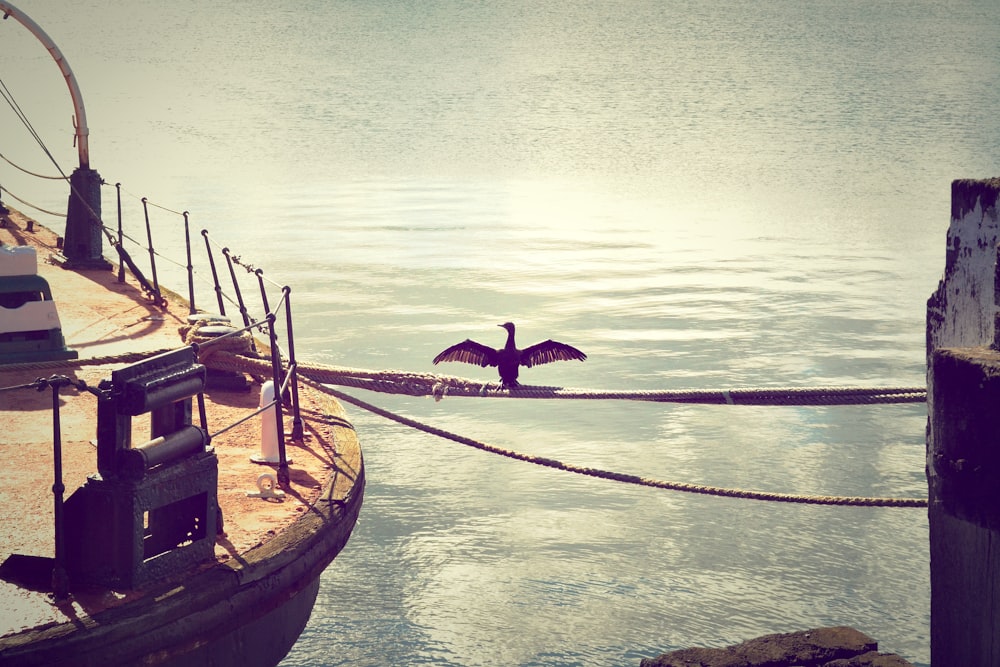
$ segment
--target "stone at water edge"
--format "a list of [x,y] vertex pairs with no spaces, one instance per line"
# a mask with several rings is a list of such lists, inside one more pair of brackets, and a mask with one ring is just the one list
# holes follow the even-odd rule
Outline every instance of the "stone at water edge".
[[855,629],[844,626],[836,626],[789,633],[768,635],[725,648],[691,648],[674,651],[640,661],[641,667],[778,667],[784,666],[823,667],[913,667],[910,663],[897,656],[878,654],[876,641]]

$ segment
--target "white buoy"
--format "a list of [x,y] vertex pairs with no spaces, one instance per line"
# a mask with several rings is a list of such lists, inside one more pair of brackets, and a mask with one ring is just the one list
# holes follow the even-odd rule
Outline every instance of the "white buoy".
[[[278,446],[276,420],[277,410],[275,405],[271,405],[261,412],[261,452],[250,457],[254,463],[280,463],[280,456]],[[259,408],[272,403],[275,397],[274,381],[267,381],[262,384],[260,393]],[[286,459],[286,463],[291,463],[291,459]]]

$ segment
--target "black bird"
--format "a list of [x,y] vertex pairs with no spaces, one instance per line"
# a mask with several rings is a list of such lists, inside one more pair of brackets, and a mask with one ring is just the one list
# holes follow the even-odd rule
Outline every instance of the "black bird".
[[494,349],[469,339],[445,349],[433,359],[433,363],[457,361],[478,365],[483,367],[490,366],[498,367],[502,388],[514,388],[519,386],[517,379],[520,366],[528,367],[560,360],[586,360],[586,354],[569,345],[551,340],[547,340],[530,346],[522,350],[517,349],[515,342],[515,327],[512,322],[497,325],[507,330],[508,334],[505,347],[498,349]]

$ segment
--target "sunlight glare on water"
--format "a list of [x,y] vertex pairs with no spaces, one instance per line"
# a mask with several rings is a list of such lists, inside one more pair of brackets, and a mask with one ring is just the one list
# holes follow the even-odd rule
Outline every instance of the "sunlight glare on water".
[[[585,350],[589,359],[526,369],[524,383],[610,390],[725,389],[740,387],[923,386],[925,303],[942,271],[951,179],[1000,174],[998,14],[990,0],[947,3],[641,1],[388,3],[79,1],[72,15],[56,0],[20,0],[19,5],[50,33],[70,59],[87,101],[93,165],[105,179],[104,218],[115,212],[113,184],[121,181],[129,216],[143,195],[167,208],[153,210],[159,250],[176,258],[184,253],[178,211],[293,290],[298,356],[312,363],[459,375],[487,383],[496,370],[430,362],[441,349],[467,338],[500,347],[503,321],[516,321],[521,346],[551,337]],[[756,635],[838,624],[853,625],[917,664],[929,661],[929,595],[926,514],[919,510],[785,505],[657,491],[543,469],[439,440],[352,408],[369,471],[365,505],[350,544],[325,573],[312,620],[283,665],[625,665],[672,648],[735,643]],[[802,494],[923,497],[925,406],[739,407],[588,401],[519,401],[365,395],[380,406],[493,445],[575,464],[671,481]],[[66,170],[75,164],[64,83],[47,53],[8,20],[0,25],[0,74]],[[3,190],[56,211],[65,207],[65,191],[0,164]],[[54,170],[5,114],[2,153],[35,172]],[[167,265],[164,282],[182,285],[180,267]]]

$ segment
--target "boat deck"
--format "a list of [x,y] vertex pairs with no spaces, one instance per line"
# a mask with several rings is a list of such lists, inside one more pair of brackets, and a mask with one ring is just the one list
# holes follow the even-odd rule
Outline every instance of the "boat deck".
[[[255,464],[249,457],[260,452],[261,419],[257,416],[211,440],[219,461],[218,499],[226,531],[216,539],[215,561],[236,569],[243,567],[247,552],[273,539],[306,514],[322,494],[342,501],[362,476],[361,450],[340,405],[317,391],[304,389],[299,392],[306,432],[301,442],[286,441],[291,482],[282,501],[247,497],[256,491],[259,475],[277,472],[274,466]],[[49,261],[49,256],[57,252],[55,233],[35,223],[31,232],[25,218],[13,210],[0,229],[0,242],[7,246],[34,245],[38,252],[38,270],[52,290],[67,347],[78,352],[81,361],[172,349],[183,345],[178,329],[187,324],[187,303],[168,293],[166,308],[150,302],[130,275],[122,284],[113,270],[69,271]],[[0,392],[3,433],[0,437],[0,460],[4,461],[0,518],[0,564],[12,554],[54,557],[53,440],[52,389]],[[144,595],[143,591],[87,591],[74,589],[69,600],[57,603],[49,592],[30,590],[0,578],[0,638],[34,628],[81,620]],[[66,499],[96,470],[96,397],[66,386],[60,391],[63,479]],[[112,361],[99,365],[75,363],[62,367],[0,366],[0,389],[59,374],[94,386],[126,363]],[[258,405],[260,384],[253,382],[249,391],[208,389],[205,394],[210,433],[249,415]],[[143,434],[135,432],[149,427],[136,419],[132,441],[143,442]],[[292,430],[286,414],[286,434]]]

